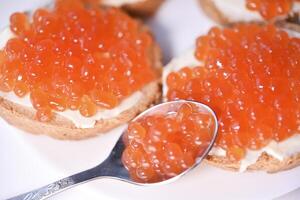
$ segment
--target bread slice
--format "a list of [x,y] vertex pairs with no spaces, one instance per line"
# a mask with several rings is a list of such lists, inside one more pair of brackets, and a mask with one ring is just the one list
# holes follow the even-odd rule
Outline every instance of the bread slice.
[[[157,10],[164,1],[165,0],[141,0],[136,2],[132,2],[124,0],[118,0],[118,2],[124,1],[124,5],[122,2],[121,8],[123,9],[131,15],[134,16],[141,17],[143,18],[152,16]],[[112,2],[115,0],[100,0],[100,4],[101,3],[108,6],[114,6],[114,4]]]
[[[282,160],[280,160],[269,154],[263,151],[258,158],[256,162],[250,165],[246,169],[246,171],[265,171],[269,173],[273,173],[281,171],[290,169],[296,167],[300,165],[300,152],[286,158]],[[175,58],[168,64],[164,67],[163,74],[163,94],[166,95],[167,86],[166,85],[166,80],[167,74],[171,72],[171,67],[177,71],[182,67],[187,66],[199,66],[202,62],[196,60],[193,55],[194,51],[187,51],[187,53]],[[240,171],[241,162],[233,161],[228,158],[224,156],[208,155],[206,159],[206,162],[214,166],[224,169],[234,171]],[[295,35],[295,37],[300,37],[300,26],[293,24],[292,26],[288,23],[281,22],[278,26],[283,29],[288,30],[290,35]],[[165,99],[165,96],[162,98]]]
[[[259,157],[255,163],[247,167],[247,171],[265,171],[269,173],[274,173],[285,170],[291,169],[300,165],[300,153],[298,153],[286,158],[283,160],[279,160],[270,155],[265,152],[263,152]],[[206,159],[206,162],[214,166],[224,169],[234,171],[239,171],[240,169],[240,162],[234,162],[225,157],[215,156],[208,155]]]
[[[161,82],[160,77],[162,68],[161,57],[161,52],[159,47],[155,42],[152,47],[149,49],[148,58],[157,74],[157,79],[144,86],[141,90],[142,96],[136,104],[129,109],[124,111],[115,117],[107,119],[98,120],[93,128],[77,128],[73,122],[57,113],[56,113],[51,121],[46,123],[36,120],[35,116],[36,110],[32,108],[23,106],[12,102],[6,99],[0,97],[0,116],[12,125],[29,133],[38,134],[45,134],[57,139],[68,140],[78,140],[96,136],[122,124],[124,124],[132,119],[141,112],[145,110],[152,105],[159,102],[161,98]],[[152,36],[148,27],[140,23],[141,31],[149,32]]]
[[[234,8],[234,11],[238,11],[238,12],[229,12],[224,10],[228,8],[217,6],[215,2],[217,0],[198,0],[203,11],[211,18],[215,21],[223,25],[226,25],[234,23],[243,22],[249,22],[253,21],[258,22],[264,22],[264,19],[260,16],[258,12],[253,11],[249,11],[249,18],[246,17],[246,8],[245,1],[241,0],[236,0],[226,1],[226,3],[229,7]],[[284,16],[280,16],[274,19],[275,22],[280,21],[291,22],[300,21],[300,10],[298,9],[293,9],[289,15]],[[243,9],[245,8],[245,12],[243,11],[239,11],[240,9],[241,6],[245,6]],[[299,4],[300,6],[299,2],[296,4]]]

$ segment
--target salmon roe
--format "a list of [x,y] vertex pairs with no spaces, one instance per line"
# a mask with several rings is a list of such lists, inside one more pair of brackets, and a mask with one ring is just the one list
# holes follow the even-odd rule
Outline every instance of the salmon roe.
[[14,92],[19,98],[29,94],[33,106],[37,111],[36,117],[41,121],[51,121],[53,111],[61,112],[67,109],[78,110],[85,117],[94,116],[98,109],[111,109],[117,106],[123,99],[141,88],[156,77],[156,73],[153,69],[149,54],[153,44],[152,38],[148,32],[141,28],[139,22],[133,19],[118,9],[114,8],[101,8],[90,6],[79,0],[58,0],[52,10],[39,9],[34,12],[31,20],[25,13],[14,13],[10,18],[10,29],[16,36],[6,42],[6,46],[0,52],[0,90],[4,92]]
[[273,25],[263,26],[250,24],[246,25],[237,25],[232,28],[212,28],[207,36],[198,37],[195,55],[198,60],[203,62],[203,66],[193,67],[184,67],[179,71],[170,73],[167,78],[168,91],[167,96],[168,100],[185,99],[198,101],[208,105],[217,113],[219,126],[216,146],[223,148],[230,159],[239,160],[244,157],[246,149],[257,150],[267,145],[271,140],[282,141],[300,131],[300,39],[290,37],[286,32],[279,30]]
[[188,103],[184,103],[176,108],[174,108],[165,114],[157,114],[145,116],[138,120],[130,123],[123,139],[126,146],[122,156],[122,161],[124,165],[129,172],[131,178],[138,182],[157,182],[171,178],[181,173],[193,165],[197,157],[202,155],[209,145],[213,137],[214,122],[211,114],[200,109],[193,104]]
[[281,15],[285,15],[289,13],[291,9],[294,2],[299,0],[247,0],[246,3],[246,7],[250,10],[254,11],[258,11],[261,15],[264,18],[268,20]]

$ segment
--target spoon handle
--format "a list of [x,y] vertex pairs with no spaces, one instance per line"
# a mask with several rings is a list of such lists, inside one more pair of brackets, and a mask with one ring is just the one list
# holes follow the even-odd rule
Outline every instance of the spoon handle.
[[37,189],[31,191],[8,199],[9,200],[41,200],[46,199],[58,193],[63,191],[80,184],[87,182],[96,178],[105,177],[103,176],[108,176],[111,174],[106,170],[108,161],[106,159],[104,162],[99,165],[95,167],[79,173],[73,175],[62,179]]
[[72,178],[70,177],[66,177],[68,178],[65,178],[47,185],[43,187],[31,191],[27,193],[22,194],[9,199],[7,200],[40,200],[45,199],[57,193],[76,185],[76,184]]

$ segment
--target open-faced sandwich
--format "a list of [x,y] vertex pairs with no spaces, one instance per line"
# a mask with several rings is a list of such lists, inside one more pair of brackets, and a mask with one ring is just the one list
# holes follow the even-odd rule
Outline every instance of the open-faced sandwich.
[[46,134],[59,139],[80,139],[97,135],[130,120],[137,114],[148,107],[160,98],[160,72],[161,66],[159,49],[147,27],[116,8],[87,5],[86,1],[74,0],[58,0],[50,10],[42,8],[30,13],[13,13],[10,18],[10,26],[0,33],[0,115],[11,124],[26,131],[37,134]]
[[165,100],[187,99],[201,102],[210,106],[216,113],[219,125],[217,141],[206,161],[212,164],[227,169],[244,171],[249,170],[263,170],[269,172],[276,172],[300,165],[300,34],[295,31],[279,28],[274,25],[238,24],[228,28],[213,28],[205,35],[198,38],[195,47],[183,55],[173,59],[163,70],[163,94]]
[[222,24],[227,24],[239,22],[261,22],[276,21],[295,22],[300,20],[299,16],[300,10],[300,0],[199,0],[200,4],[204,11],[213,19],[218,22]]

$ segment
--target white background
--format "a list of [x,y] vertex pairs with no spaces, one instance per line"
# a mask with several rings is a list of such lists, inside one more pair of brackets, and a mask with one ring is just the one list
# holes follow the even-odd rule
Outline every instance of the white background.
[[[122,127],[118,128],[103,136],[82,141],[59,141],[43,136],[36,136],[24,133],[10,126],[0,119],[0,199],[4,199],[35,188],[80,171],[95,166],[105,158],[122,131]],[[164,186],[148,187],[139,187],[116,181],[100,179],[72,189],[52,198],[57,200],[64,199],[103,199],[107,200],[120,199],[134,200],[143,199],[147,200],[162,199],[171,199],[175,200],[190,199],[270,199],[281,195],[300,187],[300,167],[288,171],[270,175],[263,172],[255,173],[245,173],[241,174],[221,170],[203,164],[186,176],[175,182]],[[214,23],[204,16],[196,1],[190,0],[167,0],[154,18],[148,22],[153,29],[165,55],[164,62],[167,62],[170,58],[179,54],[193,45],[196,37],[206,32]],[[46,1],[38,0],[2,0],[0,4],[0,29],[8,24],[8,18],[12,11],[29,9],[43,4]]]

